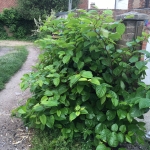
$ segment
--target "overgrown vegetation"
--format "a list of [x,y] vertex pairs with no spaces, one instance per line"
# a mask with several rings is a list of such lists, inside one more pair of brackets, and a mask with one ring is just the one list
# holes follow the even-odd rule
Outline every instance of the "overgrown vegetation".
[[0,90],[4,89],[5,85],[5,83],[7,83],[10,78],[19,70],[25,61],[27,57],[28,53],[28,52],[25,47],[15,47],[14,49],[16,50],[13,50],[9,53],[3,56],[0,56]]
[[[24,1],[25,0],[19,0],[17,1],[17,5],[15,8],[5,9],[4,10],[1,14],[0,12],[0,39],[17,39],[30,40],[34,40],[38,38],[38,35],[33,34],[33,32],[32,31],[36,29],[35,22],[34,24],[34,19],[36,19],[41,18],[42,20],[44,19],[51,14],[51,11],[54,10],[55,12],[62,11],[67,11],[68,9],[68,0],[54,0],[44,0],[39,3],[38,0],[31,0],[33,1],[28,0]],[[72,8],[75,8],[78,4],[79,0],[73,0],[73,3]]]
[[61,150],[92,150],[91,141],[87,141],[79,138],[75,138],[74,140],[67,140],[62,136],[58,130],[46,131],[40,131],[36,130],[38,131],[34,132],[34,136],[32,138],[31,144],[31,148],[30,150]]
[[[31,146],[30,150],[64,150],[96,150],[91,146],[92,141],[88,140],[84,140],[81,138],[75,138],[72,140],[68,140],[64,138],[61,134],[61,133],[54,129],[55,130],[49,131],[41,131],[37,130],[34,132],[34,136],[32,136],[31,145]],[[145,141],[144,145],[140,145],[136,144],[133,145],[129,144],[124,144],[124,150],[150,150],[150,143],[147,141]]]
[[22,14],[19,14],[17,10],[13,8],[9,9],[5,9],[1,14],[0,12],[0,39],[31,39],[32,31],[34,29],[35,25],[33,20],[29,20],[25,19],[20,15]]
[[150,104],[150,86],[146,86],[141,80],[145,75],[146,65],[149,60],[143,61],[140,60],[141,54],[145,54],[148,58],[150,55],[148,52],[137,49],[143,40],[147,40],[148,36],[145,32],[142,37],[137,37],[136,41],[128,42],[126,47],[117,49],[117,42],[121,37],[125,30],[124,24],[119,21],[114,21],[112,17],[112,12],[109,10],[104,11],[100,16],[96,10],[88,11],[80,10],[76,13],[70,13],[67,19],[62,19],[48,20],[41,29],[56,35],[57,33],[57,38],[53,39],[53,36],[49,35],[37,42],[43,51],[39,58],[40,62],[36,67],[37,71],[24,75],[22,79],[21,88],[24,90],[29,87],[34,96],[28,99],[26,104],[13,110],[13,114],[22,119],[26,125],[43,130],[47,128],[60,131],[62,135],[62,138],[70,140],[77,138],[86,140],[87,141],[93,141],[88,145],[97,150],[114,150],[112,149],[124,150],[122,144],[127,142],[133,144],[137,142],[141,144],[144,142],[143,136],[145,135],[145,122],[138,122],[136,118],[143,118],[143,114],[149,110]]
[[[18,0],[18,5],[17,9],[23,18],[27,19],[28,20],[33,20],[34,18],[38,19],[40,15],[40,17],[45,17],[45,15],[50,15],[52,9],[56,11],[56,12],[63,11],[68,11],[68,0],[43,0],[39,2],[38,0],[25,0],[27,1],[23,0]],[[76,8],[79,2],[79,0],[73,0],[72,7],[72,8]]]

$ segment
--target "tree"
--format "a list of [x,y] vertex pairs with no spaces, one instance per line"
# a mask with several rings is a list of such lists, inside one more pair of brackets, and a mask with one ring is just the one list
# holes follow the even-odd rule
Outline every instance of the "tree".
[[[46,14],[50,14],[50,13],[52,9],[56,11],[56,12],[59,11],[67,11],[68,9],[68,0],[41,0],[40,2],[37,0],[18,0],[18,6],[17,8],[20,13],[23,17],[23,18],[28,19],[39,18],[37,17],[42,16]],[[79,1],[80,0],[73,0],[73,7],[71,8],[75,8],[77,5]]]

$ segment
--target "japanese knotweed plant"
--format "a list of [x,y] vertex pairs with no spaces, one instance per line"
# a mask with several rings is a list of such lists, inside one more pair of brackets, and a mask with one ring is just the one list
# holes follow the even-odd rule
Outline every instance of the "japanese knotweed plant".
[[143,118],[143,114],[148,111],[150,104],[150,86],[146,86],[141,80],[145,75],[146,65],[148,61],[141,61],[140,56],[145,53],[148,57],[149,53],[143,50],[137,49],[143,40],[147,39],[148,36],[144,32],[142,36],[131,42],[128,42],[126,47],[122,48],[117,48],[117,42],[121,37],[125,30],[124,24],[119,21],[114,21],[112,17],[112,13],[109,9],[99,15],[96,10],[87,12],[79,9],[76,13],[70,13],[67,19],[60,19],[48,20],[40,30],[46,30],[58,36],[54,39],[51,34],[42,39],[37,42],[43,51],[39,57],[39,62],[36,66],[36,71],[24,75],[22,79],[21,88],[24,90],[29,87],[34,96],[28,99],[25,105],[19,107],[12,112],[23,120],[29,127],[39,128],[42,130],[46,128],[54,129],[59,128],[64,138],[69,138],[82,137],[86,140],[90,139],[93,141],[92,145],[98,150],[110,150],[118,148],[118,149],[123,150],[120,146],[123,143],[133,143],[137,142],[142,143],[145,130],[143,122],[138,122],[135,118]]

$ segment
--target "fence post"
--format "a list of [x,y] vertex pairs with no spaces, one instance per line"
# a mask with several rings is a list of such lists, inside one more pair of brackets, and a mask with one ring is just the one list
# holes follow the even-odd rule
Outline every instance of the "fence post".
[[[121,40],[118,41],[118,48],[124,47],[128,47],[126,45],[126,42],[129,42],[134,40],[138,37],[136,36],[141,36],[145,25],[145,21],[150,19],[150,17],[146,14],[136,12],[132,11],[127,13],[126,13],[116,16],[116,20],[123,20],[121,21],[125,24],[126,28],[125,32],[122,36]],[[132,18],[127,18],[125,17],[129,16],[132,15]],[[138,46],[138,48],[142,49],[142,42],[139,48]]]

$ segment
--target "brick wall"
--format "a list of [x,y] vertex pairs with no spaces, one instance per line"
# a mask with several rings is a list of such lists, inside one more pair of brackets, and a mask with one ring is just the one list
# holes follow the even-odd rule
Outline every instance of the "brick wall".
[[88,0],[80,0],[78,7],[80,9],[88,9]]
[[8,8],[16,6],[16,0],[0,0],[0,12],[2,12],[4,8]]
[[129,0],[128,7],[129,9],[140,8],[144,8],[145,6],[145,1],[147,0]]

